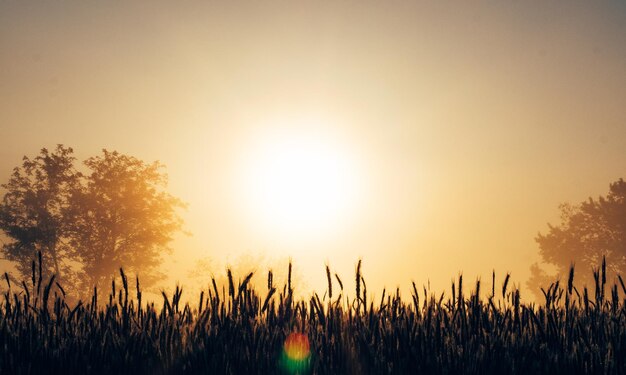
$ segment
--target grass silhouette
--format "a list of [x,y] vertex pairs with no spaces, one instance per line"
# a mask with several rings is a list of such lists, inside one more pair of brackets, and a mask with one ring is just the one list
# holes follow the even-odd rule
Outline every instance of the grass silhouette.
[[[354,298],[348,295],[339,276],[335,274],[336,284],[327,265],[328,289],[321,299],[316,292],[308,300],[294,300],[291,279],[281,286],[273,285],[272,272],[268,272],[268,291],[261,291],[249,287],[252,272],[235,284],[232,273],[228,272],[229,285],[221,288],[214,281],[209,289],[201,292],[197,305],[181,304],[182,288],[177,287],[171,296],[162,292],[163,304],[143,303],[139,279],[132,288],[124,271],[120,269],[122,284],[120,289],[113,280],[107,302],[98,301],[97,289],[89,302],[68,306],[63,288],[54,279],[41,280],[41,259],[33,263],[32,280],[16,285],[4,274],[8,286],[0,312],[0,374],[52,373],[215,374],[365,374],[590,373],[626,373],[626,299],[620,300],[619,294],[626,291],[623,281],[606,288],[606,263],[594,271],[593,296],[586,287],[580,292],[573,284],[573,268],[565,286],[557,282],[544,289],[544,302],[540,305],[520,303],[519,289],[509,289],[509,274],[497,288],[494,272],[489,297],[480,299],[480,280],[469,295],[464,295],[462,275],[452,283],[451,297],[428,295],[426,289],[420,292],[414,283],[410,302],[402,301],[399,291],[388,293],[384,289],[381,300],[369,301],[359,261],[355,275],[356,287]],[[284,367],[285,341],[292,333],[300,334],[297,342],[305,341],[307,352],[295,351],[304,362]]]

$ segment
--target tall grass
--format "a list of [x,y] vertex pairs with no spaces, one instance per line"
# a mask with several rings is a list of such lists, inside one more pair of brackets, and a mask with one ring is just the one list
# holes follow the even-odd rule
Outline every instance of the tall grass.
[[228,272],[228,287],[219,288],[215,280],[201,293],[197,305],[181,304],[182,288],[177,286],[172,294],[162,293],[162,303],[143,302],[139,279],[132,286],[121,268],[121,287],[113,281],[108,298],[103,305],[96,289],[90,301],[68,306],[63,288],[52,278],[43,281],[39,259],[32,263],[32,279],[15,286],[5,273],[7,288],[0,311],[0,374],[93,373],[175,374],[180,373],[224,374],[281,374],[278,362],[285,338],[292,332],[304,332],[309,338],[311,350],[310,371],[317,374],[544,373],[626,373],[626,299],[620,300],[618,288],[626,295],[624,281],[606,288],[606,263],[594,271],[593,291],[575,289],[573,267],[564,287],[558,281],[543,289],[544,301],[541,305],[520,303],[520,291],[509,286],[510,275],[506,275],[500,286],[496,285],[496,274],[492,275],[490,293],[486,299],[480,299],[480,280],[469,295],[464,296],[462,275],[452,283],[451,296],[420,293],[414,283],[410,303],[403,300],[398,289],[392,292],[383,290],[381,300],[369,300],[360,260],[355,271],[356,295],[349,296],[339,276],[334,274],[338,287],[334,290],[330,268],[326,266],[328,289],[321,298],[316,292],[307,300],[294,300],[290,278],[283,286],[274,285],[272,271],[268,273],[267,290],[255,290],[249,286],[252,272],[235,284],[235,276]]

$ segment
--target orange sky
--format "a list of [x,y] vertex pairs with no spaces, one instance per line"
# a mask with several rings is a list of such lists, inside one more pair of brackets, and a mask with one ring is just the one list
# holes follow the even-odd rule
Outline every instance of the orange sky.
[[[534,236],[558,219],[559,202],[576,202],[608,192],[608,184],[626,174],[626,8],[623,2],[507,3],[329,2],[96,2],[2,1],[0,5],[0,181],[5,181],[22,156],[62,143],[73,147],[81,158],[96,154],[103,148],[127,153],[149,161],[160,159],[168,168],[171,192],[190,204],[184,216],[190,236],[177,238],[171,259],[172,279],[185,280],[196,259],[212,257],[219,266],[245,253],[266,254],[268,258],[293,257],[310,287],[322,288],[325,260],[348,279],[359,256],[364,259],[364,272],[372,287],[430,281],[436,289],[445,288],[461,269],[469,280],[481,275],[486,282],[492,267],[501,273],[512,270],[514,282],[524,282],[538,256]],[[253,160],[260,139],[275,132],[324,139],[355,171],[357,205],[346,208],[334,230],[322,229],[296,235],[263,229],[262,216],[251,215],[239,175],[248,168],[242,160]]]

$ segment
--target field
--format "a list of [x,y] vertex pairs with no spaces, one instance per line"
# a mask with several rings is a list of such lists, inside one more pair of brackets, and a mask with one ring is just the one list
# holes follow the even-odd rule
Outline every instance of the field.
[[131,280],[120,270],[122,285],[112,284],[107,301],[98,300],[96,291],[90,301],[71,306],[65,302],[63,288],[52,279],[42,280],[40,268],[34,263],[32,279],[15,286],[6,275],[7,290],[0,312],[0,374],[90,373],[177,374],[380,374],[587,373],[626,373],[626,300],[619,300],[625,289],[621,277],[617,285],[607,286],[604,263],[594,274],[596,285],[579,291],[573,284],[574,270],[566,282],[553,284],[545,289],[545,300],[541,305],[521,304],[519,291],[509,288],[508,274],[497,284],[495,273],[487,289],[488,298],[479,298],[481,285],[478,281],[469,295],[463,295],[462,276],[452,284],[450,294],[428,295],[427,291],[414,285],[410,301],[401,300],[398,291],[383,291],[382,298],[372,302],[358,264],[355,277],[354,297],[349,297],[339,276],[327,270],[328,288],[321,297],[316,294],[309,300],[294,300],[290,277],[285,286],[273,285],[272,272],[268,272],[268,290],[253,290],[249,285],[250,273],[237,282],[229,272],[229,285],[212,287],[202,293],[196,304],[181,304],[182,289],[177,287],[173,295],[163,294],[162,304],[144,303],[139,280]]

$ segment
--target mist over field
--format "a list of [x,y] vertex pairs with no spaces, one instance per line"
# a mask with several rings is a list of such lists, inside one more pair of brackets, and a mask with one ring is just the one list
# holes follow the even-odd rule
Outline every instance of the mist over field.
[[[61,372],[65,360],[77,369],[111,361],[110,371],[148,371],[139,364],[145,359],[157,371],[190,372],[212,369],[218,373],[251,372],[253,353],[263,358],[261,374],[271,372],[277,359],[287,373],[368,373],[399,373],[410,371],[548,371],[622,372],[623,301],[626,248],[626,6],[622,1],[549,3],[345,2],[294,2],[190,1],[183,3],[157,2],[0,1],[0,268],[4,298],[0,321],[12,320],[0,342],[20,350],[2,352],[4,361],[28,368],[27,354],[40,356],[29,372],[53,362]],[[94,355],[81,361],[51,353],[48,346],[31,347],[19,333],[26,326],[50,343],[90,334],[117,344],[88,341],[83,348]],[[121,343],[140,346],[128,363],[113,356]],[[260,331],[257,342],[272,347],[237,345],[243,336]],[[481,355],[470,367],[464,353],[493,350],[502,356]],[[221,344],[234,349],[233,357],[211,356]],[[542,359],[535,369],[518,365],[534,354]],[[50,320],[65,324],[63,333],[45,331]],[[386,351],[391,339],[407,344],[405,351]],[[230,362],[240,350],[250,356],[238,368]],[[457,340],[443,352],[430,356],[424,351]],[[409,329],[395,332],[384,324],[389,319]],[[608,359],[593,354],[593,344],[611,353]],[[416,368],[405,358],[421,358],[425,366]],[[162,327],[139,340],[154,323]],[[429,336],[436,327],[445,327],[438,337]],[[487,364],[497,358],[506,358],[492,368]],[[103,333],[123,326],[113,337]]]

